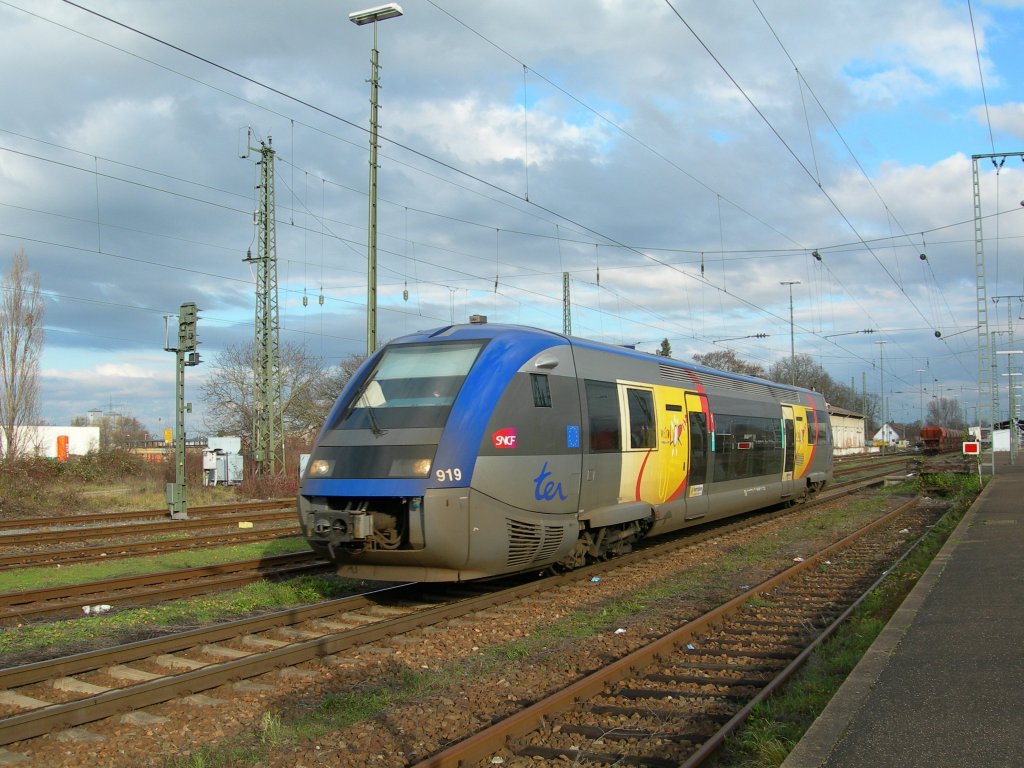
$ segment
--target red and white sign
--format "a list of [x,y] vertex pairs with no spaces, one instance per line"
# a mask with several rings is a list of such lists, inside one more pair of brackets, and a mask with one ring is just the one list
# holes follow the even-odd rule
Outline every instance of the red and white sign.
[[968,455],[976,455],[980,454],[980,443],[976,441],[970,442],[963,442],[963,454]]
[[498,449],[514,449],[517,445],[517,434],[515,428],[504,428],[492,434],[494,447]]
[[745,442],[738,442],[735,447],[739,450],[751,450],[753,447],[753,442],[749,442],[743,441]]

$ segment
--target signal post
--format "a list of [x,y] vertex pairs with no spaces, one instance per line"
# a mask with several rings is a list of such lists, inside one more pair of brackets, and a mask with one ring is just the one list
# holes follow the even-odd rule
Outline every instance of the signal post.
[[197,349],[197,334],[198,310],[196,304],[190,302],[180,305],[178,329],[178,342],[176,347],[166,346],[166,328],[165,332],[165,351],[176,353],[176,396],[174,440],[175,454],[175,481],[167,484],[165,488],[165,497],[172,519],[187,519],[187,488],[185,476],[185,411],[191,412],[191,403],[186,404],[184,396],[184,367],[198,365],[201,361]]

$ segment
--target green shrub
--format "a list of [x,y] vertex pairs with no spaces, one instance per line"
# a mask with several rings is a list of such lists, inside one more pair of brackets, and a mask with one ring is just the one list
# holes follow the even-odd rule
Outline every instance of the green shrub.
[[73,476],[85,481],[110,480],[122,480],[128,477],[136,477],[151,473],[152,466],[142,457],[121,449],[109,449],[91,452],[68,463],[68,473]]

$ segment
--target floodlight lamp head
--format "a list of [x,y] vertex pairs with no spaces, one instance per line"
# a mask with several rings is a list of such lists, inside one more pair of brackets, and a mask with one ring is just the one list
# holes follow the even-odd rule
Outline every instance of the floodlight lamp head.
[[400,5],[396,3],[389,3],[350,13],[348,17],[351,22],[360,26],[396,17],[403,15],[403,11]]

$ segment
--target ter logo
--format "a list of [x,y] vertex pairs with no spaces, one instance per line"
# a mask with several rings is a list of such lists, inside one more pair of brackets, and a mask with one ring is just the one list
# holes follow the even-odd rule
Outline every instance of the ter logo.
[[494,447],[498,449],[514,449],[517,445],[517,435],[515,427],[511,428],[505,428],[498,431],[492,435]]

